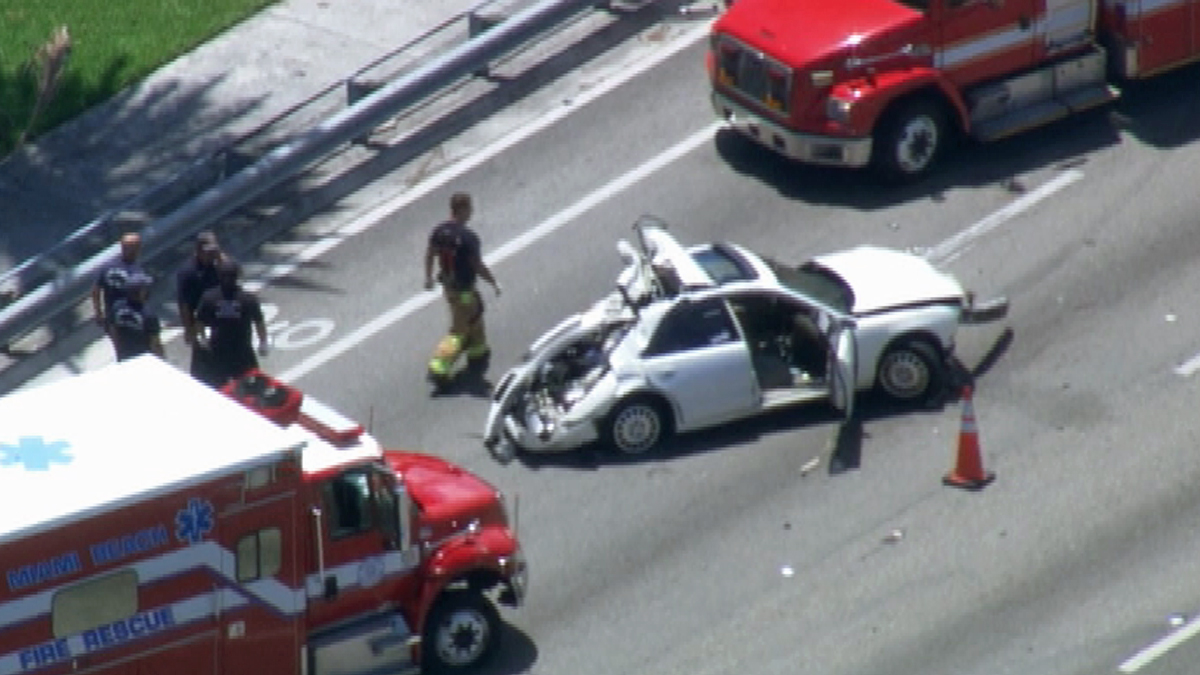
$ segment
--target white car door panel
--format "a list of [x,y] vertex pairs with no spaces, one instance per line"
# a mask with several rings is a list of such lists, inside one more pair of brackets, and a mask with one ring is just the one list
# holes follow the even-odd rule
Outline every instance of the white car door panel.
[[678,407],[680,430],[696,428],[747,414],[758,408],[760,397],[749,353],[724,304],[718,299],[681,302],[665,316],[643,356],[643,365],[650,384],[670,396]]
[[646,361],[647,375],[652,384],[677,403],[680,429],[695,428],[748,414],[756,407],[757,389],[747,349],[740,341],[654,357]]

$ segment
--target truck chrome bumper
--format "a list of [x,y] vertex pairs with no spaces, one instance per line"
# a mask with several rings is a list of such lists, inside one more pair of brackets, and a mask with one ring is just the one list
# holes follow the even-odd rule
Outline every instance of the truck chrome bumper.
[[844,138],[797,133],[763,117],[718,92],[714,91],[711,96],[714,111],[733,128],[744,135],[773,150],[796,161],[812,164],[858,168],[869,164],[872,147],[872,138]]

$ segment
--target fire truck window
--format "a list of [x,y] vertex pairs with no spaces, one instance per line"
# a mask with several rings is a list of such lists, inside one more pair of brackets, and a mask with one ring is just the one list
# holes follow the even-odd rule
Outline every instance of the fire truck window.
[[107,576],[83,582],[57,592],[52,599],[52,627],[55,638],[61,638],[126,619],[138,612],[138,577],[134,570],[124,570]]
[[363,532],[372,527],[371,491],[366,472],[359,471],[342,474],[325,484],[325,502],[330,515],[328,520],[331,538],[339,538]]
[[376,500],[376,518],[384,534],[388,539],[391,546],[398,546],[400,538],[396,498],[391,485],[379,472],[371,473],[372,485]]
[[280,528],[266,528],[244,536],[238,541],[236,554],[237,580],[243,582],[274,576],[280,571],[282,555],[282,540]]

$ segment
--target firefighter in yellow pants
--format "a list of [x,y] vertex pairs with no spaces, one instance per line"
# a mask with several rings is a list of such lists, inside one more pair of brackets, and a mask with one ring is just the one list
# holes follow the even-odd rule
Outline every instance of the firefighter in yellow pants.
[[438,263],[438,279],[443,285],[444,295],[450,310],[451,324],[449,334],[440,341],[429,364],[428,375],[435,383],[444,384],[453,376],[455,363],[461,353],[466,353],[469,367],[481,375],[486,369],[490,351],[485,333],[483,300],[476,288],[477,277],[491,283],[498,297],[502,290],[482,258],[480,238],[467,224],[472,214],[471,196],[460,192],[450,196],[451,219],[435,227],[430,235],[425,257],[425,288],[432,289],[434,282],[434,260]]
[[486,359],[491,354],[487,342],[484,318],[484,307],[482,298],[476,289],[458,290],[447,287],[444,293],[451,315],[451,325],[449,333],[439,342],[429,365],[429,373],[435,377],[448,378],[453,372],[455,363],[461,354],[465,353],[471,367],[481,371],[486,369]]

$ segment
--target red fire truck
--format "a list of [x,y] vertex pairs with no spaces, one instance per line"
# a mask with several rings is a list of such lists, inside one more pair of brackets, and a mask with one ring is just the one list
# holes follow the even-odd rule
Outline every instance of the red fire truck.
[[206,675],[345,675],[365,673],[460,672],[475,668],[496,650],[502,627],[495,602],[517,606],[524,596],[527,568],[500,492],[475,476],[436,457],[384,449],[359,425],[270,377],[253,373],[217,393],[154,357],[142,357],[0,399],[0,675],[72,673]]
[[981,140],[994,140],[1113,100],[1118,94],[1113,81],[1142,78],[1200,59],[1200,0],[775,0],[737,0],[714,24],[708,56],[714,109],[734,128],[772,150],[801,162],[850,167],[872,166],[896,181],[918,178],[931,170],[951,135],[959,131]]

